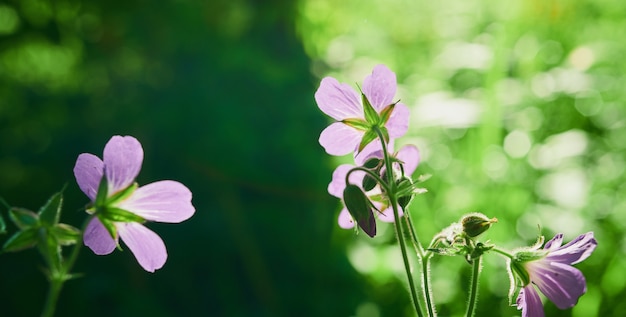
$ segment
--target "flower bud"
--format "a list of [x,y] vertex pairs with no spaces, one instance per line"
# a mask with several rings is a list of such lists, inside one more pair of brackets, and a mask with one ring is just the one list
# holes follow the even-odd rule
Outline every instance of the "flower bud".
[[486,216],[480,213],[473,213],[463,217],[461,220],[461,223],[463,227],[463,230],[468,237],[472,238],[476,237],[484,232],[490,228],[491,224],[497,222],[497,218],[490,219]]
[[363,191],[357,186],[353,184],[348,184],[343,192],[343,197],[345,205],[351,215],[361,229],[371,237],[374,237],[376,233],[376,224],[373,212],[372,213],[371,203]]

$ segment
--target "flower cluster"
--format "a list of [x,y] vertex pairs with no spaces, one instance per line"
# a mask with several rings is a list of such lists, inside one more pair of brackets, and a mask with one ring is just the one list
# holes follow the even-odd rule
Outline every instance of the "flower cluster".
[[[511,299],[518,290],[516,305],[524,317],[544,317],[543,306],[536,287],[560,309],[572,308],[586,291],[586,281],[581,272],[572,266],[590,256],[597,244],[592,232],[582,235],[562,247],[563,234],[558,234],[542,248],[540,242],[536,246],[511,252],[499,248],[488,240],[480,241],[480,236],[499,220],[475,212],[464,215],[459,222],[453,223],[434,236],[428,248],[423,248],[408,216],[407,205],[416,194],[423,193],[425,189],[418,188],[411,178],[420,161],[420,153],[414,145],[405,145],[395,152],[393,143],[407,132],[409,112],[406,106],[393,99],[396,92],[396,75],[383,65],[378,65],[364,81],[360,95],[347,84],[342,84],[332,77],[323,78],[315,96],[318,107],[335,121],[320,133],[319,142],[329,155],[353,154],[355,164],[342,164],[335,169],[328,187],[328,192],[342,201],[343,206],[338,218],[339,227],[346,229],[357,227],[371,237],[376,236],[376,218],[384,222],[394,222],[415,310],[421,316],[423,306],[430,317],[436,313],[429,287],[430,269],[422,270],[423,277],[422,290],[418,291],[413,283],[412,270],[407,253],[407,245],[412,246],[423,268],[429,268],[429,260],[433,255],[452,256],[462,256],[473,268],[466,316],[474,316],[476,304],[478,279],[481,269],[481,257],[489,253],[497,253],[507,258],[509,274],[511,278]],[[407,228],[410,232],[405,235],[403,228]],[[400,224],[401,218],[407,221]]]
[[[382,64],[373,69],[372,74],[366,77],[363,84],[363,90],[360,95],[347,84],[340,84],[335,78],[329,77],[322,79],[320,86],[315,94],[315,98],[320,109],[326,114],[336,120],[321,133],[319,141],[329,155],[342,155],[353,153],[356,165],[346,164],[338,166],[333,173],[332,179],[328,187],[328,193],[343,200],[344,207],[340,213],[338,220],[340,227],[347,229],[355,227],[355,220],[361,229],[372,237],[377,233],[372,208],[376,211],[377,218],[385,222],[394,222],[393,206],[389,196],[389,187],[391,182],[406,180],[402,189],[398,191],[403,193],[402,198],[410,199],[415,189],[409,177],[416,169],[420,158],[418,149],[412,145],[403,146],[397,153],[393,153],[394,140],[404,135],[408,128],[409,112],[407,107],[399,102],[393,102],[397,87],[395,74]],[[387,170],[386,160],[392,160],[392,170],[387,178]],[[398,205],[398,215],[403,215],[402,205]]]

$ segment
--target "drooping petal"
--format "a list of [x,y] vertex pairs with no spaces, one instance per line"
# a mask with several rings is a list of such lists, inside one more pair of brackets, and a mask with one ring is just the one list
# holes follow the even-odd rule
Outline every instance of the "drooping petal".
[[344,207],[341,211],[338,218],[338,223],[341,228],[346,229],[350,229],[354,228],[355,224],[355,222],[347,209]]
[[544,245],[543,249],[549,251],[554,251],[558,249],[559,249],[562,244],[563,239],[563,235],[562,233],[558,233],[550,240]]
[[191,217],[194,213],[195,209],[191,202],[192,194],[188,188],[179,182],[168,180],[156,182],[140,187],[127,199],[118,204],[119,208],[132,212],[148,220],[160,222],[177,223],[185,220]]
[[347,155],[345,154],[351,153],[356,150],[363,136],[363,132],[359,131],[340,122],[335,122],[330,125],[321,132],[319,140],[320,145],[322,145],[328,154],[338,156]]
[[527,268],[532,281],[546,297],[552,301],[558,308],[563,309],[573,307],[581,296],[586,292],[586,282],[582,273],[577,269],[567,264],[563,264],[555,262],[549,262],[545,259],[528,264]]
[[167,252],[163,241],[158,235],[141,224],[130,222],[128,223],[118,223],[118,232],[121,239],[126,244],[142,267],[148,272],[152,272],[163,267],[167,259]]
[[522,311],[522,317],[544,317],[543,305],[539,296],[532,284],[530,284],[520,290],[516,303],[517,303],[517,309]]
[[106,255],[111,253],[116,247],[117,243],[111,236],[99,219],[97,217],[93,217],[91,221],[88,224],[85,230],[83,240],[85,245],[89,247],[95,254],[100,255]]
[[87,153],[83,153],[78,157],[73,170],[76,180],[81,190],[94,202],[100,182],[102,178],[104,163],[95,155]]
[[126,188],[133,183],[141,168],[143,157],[143,150],[141,145],[138,140],[131,136],[113,136],[105,146],[103,156],[106,176],[109,183],[109,195]]
[[[345,178],[348,172],[356,166],[348,164],[342,164],[337,167],[333,172],[331,181],[328,186],[328,193],[335,197],[342,198],[344,190],[346,186],[346,182]],[[361,186],[364,176],[364,172],[360,171],[355,171],[350,174],[349,182],[358,186]]]
[[350,118],[363,118],[364,114],[359,95],[347,84],[340,84],[335,78],[329,77],[322,78],[322,80],[318,89],[315,94],[315,99],[320,110],[329,116],[338,121]]
[[370,102],[373,107],[379,112],[387,106],[393,103],[393,99],[396,93],[397,86],[396,79],[396,75],[385,66],[381,64],[376,66],[373,70],[371,75],[369,75],[364,79],[363,86],[363,92]]
[[[384,157],[381,144],[380,139],[376,139],[367,145],[359,152],[355,152],[354,160],[357,165],[362,166],[365,162],[371,158],[377,158],[381,159]],[[386,146],[389,153],[393,153],[393,145],[394,141],[392,138]]]
[[391,138],[398,138],[402,136],[407,132],[409,123],[409,110],[403,103],[397,103],[389,119],[385,125]]
[[409,176],[415,171],[420,161],[420,155],[419,151],[417,147],[413,145],[405,145],[398,151],[397,158],[403,162],[404,162],[403,166],[405,174]]
[[[575,264],[581,262],[591,255],[597,246],[597,242],[594,237],[593,232],[589,232],[581,235],[567,244],[551,252],[547,257],[548,260],[566,264]],[[546,248],[549,246],[547,243]]]

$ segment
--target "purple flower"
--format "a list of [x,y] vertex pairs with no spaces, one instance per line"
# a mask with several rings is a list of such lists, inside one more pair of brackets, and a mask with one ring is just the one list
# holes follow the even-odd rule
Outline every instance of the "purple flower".
[[[396,138],[405,134],[408,128],[409,112],[408,108],[400,103],[395,104],[395,107],[389,108],[389,106],[394,105],[393,100],[397,87],[395,74],[383,65],[378,65],[373,69],[372,74],[366,77],[363,84],[363,94],[380,117],[382,113],[382,122],[372,122],[366,118],[364,107],[361,96],[347,84],[341,84],[335,78],[329,77],[323,78],[318,89],[315,94],[315,98],[320,110],[337,121],[332,124],[322,131],[319,141],[328,154],[340,156],[357,151],[364,136],[373,125],[379,125],[387,130],[390,138]],[[390,116],[385,118],[384,113],[387,109],[392,109]]]
[[[380,212],[375,211],[379,220],[385,222],[393,222],[394,218],[393,211],[387,199],[382,193],[378,185],[373,189],[365,193]],[[343,193],[346,186],[345,178],[348,172],[356,166],[348,164],[342,164],[336,168],[332,175],[332,179],[328,186],[328,191],[331,195],[342,199]],[[411,175],[418,166],[420,158],[418,148],[412,145],[407,145],[400,149],[395,157],[404,163],[403,167],[405,175]],[[346,229],[352,229],[355,225],[354,220],[347,209],[344,204],[338,218],[339,227]],[[365,173],[361,171],[356,171],[351,173],[349,179],[350,183],[355,184],[361,187]],[[377,158],[382,159],[382,151],[372,151],[362,157],[362,163],[371,158]],[[399,164],[394,162],[394,169],[399,172]],[[402,216],[403,212],[402,208],[399,208],[399,215]]]
[[[118,244],[118,235],[129,248],[145,271],[153,272],[163,266],[167,258],[167,252],[163,241],[158,235],[139,222],[128,220],[137,218],[159,222],[178,223],[190,218],[196,210],[191,202],[192,194],[188,188],[179,182],[168,180],[155,182],[136,189],[135,179],[140,171],[143,159],[143,150],[138,140],[130,136],[113,136],[105,146],[102,160],[93,154],[85,153],[79,155],[74,168],[74,174],[79,186],[95,205],[90,211],[95,212],[84,233],[84,242],[96,255],[105,255],[111,253]],[[99,203],[101,193],[97,193],[104,176],[106,183],[106,198],[103,203]],[[118,217],[113,217],[114,212]]]
[[552,239],[546,243],[543,249],[534,248],[517,251],[514,255],[509,267],[510,271],[515,272],[517,278],[521,281],[523,286],[517,298],[517,308],[522,310],[522,317],[540,317],[544,316],[543,306],[540,298],[533,285],[537,286],[542,293],[560,309],[572,308],[586,291],[586,281],[581,271],[571,266],[584,260],[591,255],[597,245],[592,231],[579,236],[568,244],[562,246],[563,234],[558,234]]

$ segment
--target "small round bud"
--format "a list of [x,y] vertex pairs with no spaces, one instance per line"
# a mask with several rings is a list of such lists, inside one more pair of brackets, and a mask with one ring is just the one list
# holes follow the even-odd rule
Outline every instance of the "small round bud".
[[468,237],[472,238],[476,237],[484,232],[489,229],[492,223],[496,223],[498,219],[494,218],[490,219],[486,216],[480,213],[473,213],[463,217],[461,220],[461,223],[463,227],[463,230]]

